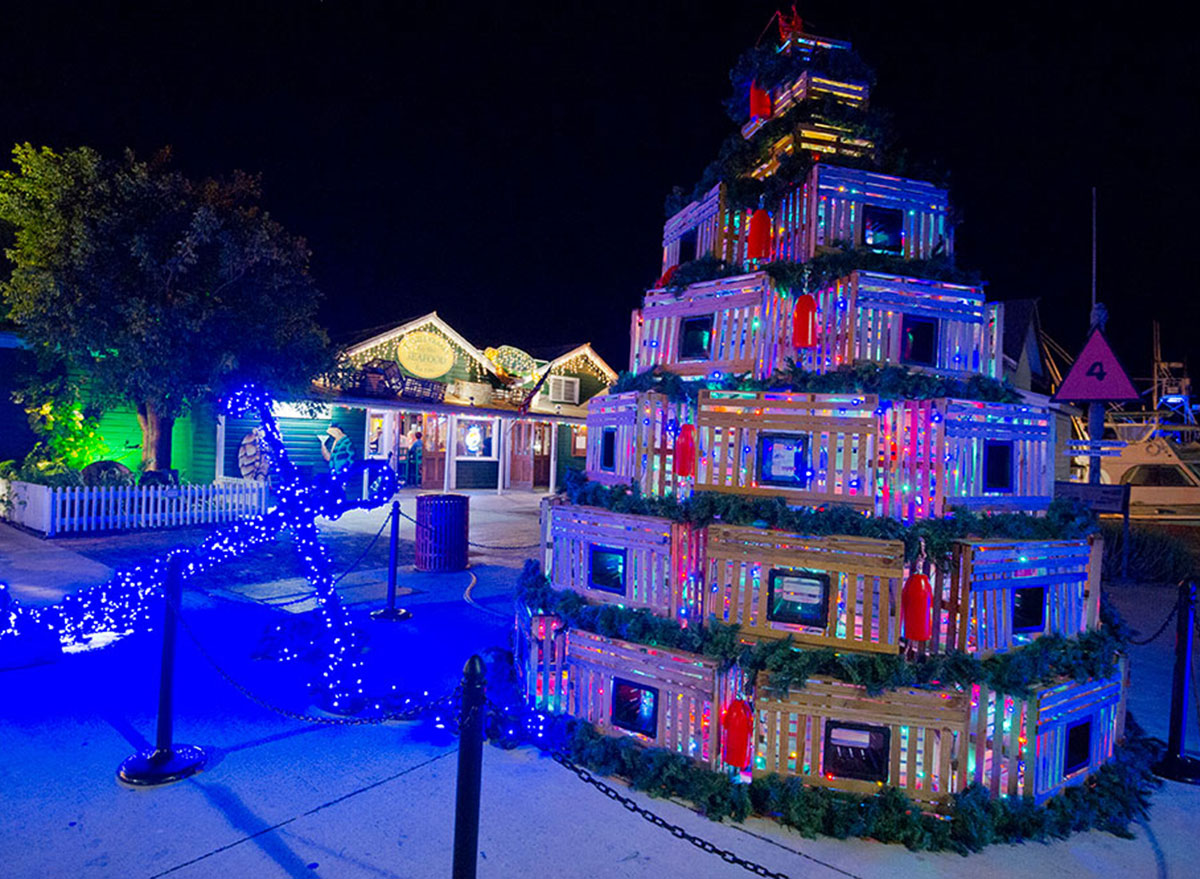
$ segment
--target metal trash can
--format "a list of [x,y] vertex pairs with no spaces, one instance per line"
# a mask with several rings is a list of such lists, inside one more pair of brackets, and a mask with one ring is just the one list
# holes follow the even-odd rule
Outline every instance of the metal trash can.
[[430,494],[417,496],[415,539],[415,570],[425,572],[447,572],[464,570],[468,564],[469,498],[463,495],[443,494]]

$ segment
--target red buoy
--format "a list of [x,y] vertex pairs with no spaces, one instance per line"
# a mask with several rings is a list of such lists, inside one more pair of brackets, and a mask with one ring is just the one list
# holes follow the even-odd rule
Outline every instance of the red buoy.
[[766,90],[759,88],[755,82],[751,82],[749,93],[749,111],[751,118],[765,118],[770,117],[772,112],[770,95]]
[[932,633],[932,588],[928,577],[921,573],[913,573],[905,582],[902,592],[902,615],[904,636],[911,642],[922,642],[930,640]]
[[725,710],[722,716],[723,744],[722,756],[724,763],[743,770],[750,766],[753,754],[753,713],[747,702],[739,699],[732,702]]
[[764,260],[770,257],[771,243],[771,217],[765,208],[757,208],[750,218],[748,233],[748,259]]
[[696,448],[695,427],[691,424],[686,424],[681,427],[675,443],[675,454],[674,467],[676,475],[682,477],[690,477],[695,475],[696,465]]
[[805,293],[797,297],[792,316],[792,344],[795,349],[810,348],[817,345],[817,307],[815,299],[812,295]]

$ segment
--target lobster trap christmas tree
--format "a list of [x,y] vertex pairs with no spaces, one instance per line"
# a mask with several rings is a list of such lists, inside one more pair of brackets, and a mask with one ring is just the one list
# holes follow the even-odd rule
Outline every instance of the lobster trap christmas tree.
[[872,74],[846,42],[811,35],[794,11],[734,68],[732,108],[740,126],[689,196],[677,191],[664,228],[662,273],[631,318],[630,371],[611,392],[589,403],[586,478],[542,506],[545,581],[526,584],[517,617],[518,663],[527,699],[539,708],[585,719],[605,734],[675,751],[741,779],[775,774],[858,795],[896,787],[926,812],[949,813],[955,795],[978,783],[996,796],[1045,800],[1085,780],[1109,760],[1123,735],[1125,676],[1117,641],[1099,621],[1101,544],[1089,517],[1054,498],[1055,420],[1046,400],[1000,383],[1002,304],[986,302],[981,282],[955,265],[951,200],[939,184],[896,174],[870,101]]

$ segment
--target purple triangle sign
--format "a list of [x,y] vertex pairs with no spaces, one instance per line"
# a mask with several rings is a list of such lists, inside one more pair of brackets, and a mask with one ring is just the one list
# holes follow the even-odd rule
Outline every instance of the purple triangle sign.
[[1054,401],[1075,402],[1114,402],[1135,400],[1139,397],[1129,377],[1120,364],[1103,334],[1098,330],[1093,330],[1082,351],[1053,397]]

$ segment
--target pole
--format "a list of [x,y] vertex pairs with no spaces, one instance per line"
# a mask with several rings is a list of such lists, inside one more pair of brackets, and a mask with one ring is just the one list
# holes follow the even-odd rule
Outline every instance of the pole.
[[164,613],[159,695],[155,747],[137,752],[125,760],[118,769],[118,779],[126,784],[142,787],[162,786],[188,777],[203,769],[207,760],[203,750],[193,745],[173,745],[173,687],[177,618],[176,610],[181,602],[183,553],[176,552],[169,557],[164,585]]
[[1167,779],[1192,784],[1200,784],[1200,761],[1185,754],[1186,727],[1189,704],[1189,692],[1195,611],[1196,585],[1194,581],[1187,580],[1180,582],[1176,610],[1177,623],[1170,717],[1167,748],[1161,760],[1152,767],[1155,774]]
[[478,859],[478,841],[485,690],[485,676],[484,663],[478,655],[473,655],[465,664],[462,679],[462,697],[456,792],[453,862],[452,879],[475,879]]
[[398,621],[410,618],[413,614],[409,610],[395,607],[397,575],[400,508],[400,501],[393,501],[390,517],[391,518],[388,571],[387,576],[387,606],[371,613],[372,618],[389,621]]
[[[1105,409],[1103,403],[1091,402],[1088,406],[1088,423],[1089,441],[1093,451],[1098,451],[1104,432]],[[1099,454],[1094,454],[1089,457],[1089,483],[1098,486],[1101,482],[1101,458]]]
[[1122,571],[1121,576],[1122,580],[1128,581],[1128,571],[1130,536],[1130,507],[1131,485],[1123,485],[1122,509],[1123,513],[1122,536]]

